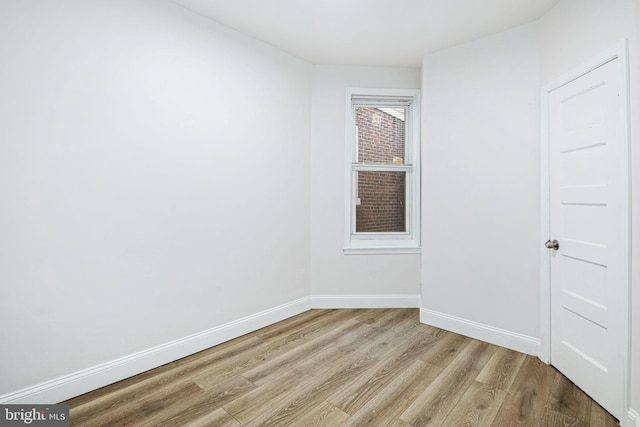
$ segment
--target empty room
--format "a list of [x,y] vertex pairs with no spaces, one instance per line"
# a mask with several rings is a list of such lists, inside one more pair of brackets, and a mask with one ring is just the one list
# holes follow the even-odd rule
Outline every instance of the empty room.
[[640,0],[233,0],[0,0],[0,425],[155,426],[371,425],[386,426],[640,426],[640,147]]

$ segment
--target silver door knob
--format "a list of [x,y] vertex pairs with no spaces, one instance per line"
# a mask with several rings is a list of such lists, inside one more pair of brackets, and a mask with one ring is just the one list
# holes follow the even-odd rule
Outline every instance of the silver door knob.
[[557,250],[559,249],[559,244],[558,240],[547,240],[549,241],[545,242],[545,248]]

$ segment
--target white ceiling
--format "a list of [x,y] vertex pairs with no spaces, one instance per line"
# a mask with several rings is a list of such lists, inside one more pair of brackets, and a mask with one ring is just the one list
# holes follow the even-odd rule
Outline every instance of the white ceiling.
[[425,53],[448,47],[536,20],[560,0],[171,0],[176,3],[229,27],[268,43],[314,64],[353,65],[419,66]]

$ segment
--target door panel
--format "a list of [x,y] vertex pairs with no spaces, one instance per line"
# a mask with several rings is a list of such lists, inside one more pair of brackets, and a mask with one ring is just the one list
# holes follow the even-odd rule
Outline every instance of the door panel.
[[[591,202],[587,201],[585,196],[579,203],[573,204],[575,202],[563,202],[561,209],[561,214],[564,227],[563,232],[563,238],[568,239],[602,245],[606,243],[607,239],[607,232],[606,227],[602,227],[601,224],[606,224],[607,218],[607,209],[606,205],[595,204]],[[583,188],[580,190],[592,192],[594,188]]]
[[561,157],[562,164],[561,169],[562,175],[561,179],[565,191],[571,189],[580,189],[579,185],[597,185],[606,181],[606,171],[605,156],[607,152],[607,148],[605,144],[599,144],[597,145],[592,145],[590,149],[574,151],[571,155],[566,155]]
[[564,291],[577,295],[586,300],[595,302],[603,300],[606,296],[606,286],[607,270],[605,266],[591,262],[587,262],[567,256],[562,258],[563,265],[562,268]]
[[624,281],[626,267],[624,241],[621,236],[620,218],[625,217],[619,212],[625,204],[624,193],[626,175],[619,170],[620,161],[624,161],[624,149],[619,90],[619,59],[615,59],[551,92],[549,98],[550,238],[559,240],[559,250],[551,250],[551,363],[616,417],[622,416],[623,385],[621,345],[623,338],[623,308],[626,285]]

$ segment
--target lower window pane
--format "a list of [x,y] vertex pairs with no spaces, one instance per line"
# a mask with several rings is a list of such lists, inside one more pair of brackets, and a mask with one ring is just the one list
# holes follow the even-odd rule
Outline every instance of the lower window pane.
[[359,171],[357,175],[356,232],[406,232],[405,216],[406,172],[381,172]]

